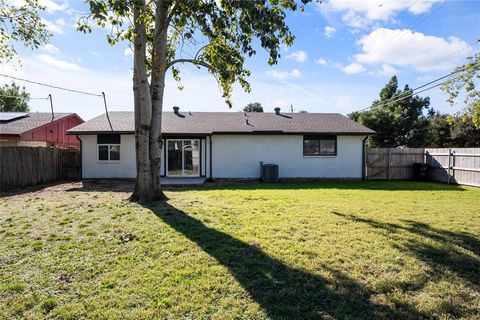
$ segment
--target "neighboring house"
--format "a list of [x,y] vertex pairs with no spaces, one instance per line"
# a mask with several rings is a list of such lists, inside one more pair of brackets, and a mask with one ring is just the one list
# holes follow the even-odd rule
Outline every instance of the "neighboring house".
[[65,134],[66,130],[76,126],[84,122],[76,113],[54,113],[53,118],[51,113],[34,112],[30,113],[10,112],[0,112],[0,146],[53,146],[61,148],[80,148],[80,141],[74,136],[69,136]]
[[[260,175],[260,162],[278,164],[280,178],[326,178],[361,179],[363,172],[363,155],[364,139],[375,132],[339,114],[317,113],[294,113],[282,114],[277,107],[275,113],[211,112],[180,112],[176,106],[173,112],[164,112],[162,117],[163,137],[164,145],[161,172],[162,176],[173,177],[197,177],[217,179],[227,178],[244,179],[258,179]],[[76,135],[81,140],[82,174],[83,178],[135,178],[136,171],[134,125],[134,112],[109,112],[109,120],[104,114],[67,131],[67,134]]]

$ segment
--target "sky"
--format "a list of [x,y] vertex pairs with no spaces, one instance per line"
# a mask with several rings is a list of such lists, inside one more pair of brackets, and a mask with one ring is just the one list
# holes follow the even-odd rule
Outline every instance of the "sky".
[[[480,37],[480,0],[463,1],[431,0],[326,0],[321,3],[309,4],[304,12],[287,13],[287,22],[296,39],[292,47],[282,47],[282,57],[277,65],[269,66],[267,53],[258,46],[258,54],[247,59],[246,66],[251,72],[250,82],[253,90],[248,94],[236,85],[233,95],[233,107],[229,109],[214,78],[206,70],[185,65],[181,66],[183,91],[179,90],[177,84],[169,73],[166,87],[164,110],[170,110],[175,105],[184,111],[226,111],[237,112],[250,102],[260,102],[268,113],[278,106],[284,111],[294,111],[347,113],[368,107],[392,76],[397,75],[401,88],[406,84],[414,88],[451,72],[454,67],[464,63],[467,56],[480,50],[480,43],[475,43]],[[4,63],[0,65],[0,73],[49,84],[98,94],[105,92],[108,110],[133,110],[132,73],[132,52],[126,42],[111,46],[105,41],[109,30],[95,26],[91,35],[76,31],[76,23],[80,15],[89,11],[84,1],[67,1],[39,0],[47,7],[41,15],[53,36],[47,44],[35,50],[16,46],[21,63]],[[104,112],[103,100],[99,97],[77,94],[17,81],[26,87],[32,98],[43,98],[52,94],[55,112],[76,112],[86,121]],[[454,113],[462,108],[461,100],[453,106],[446,103],[446,94],[436,88],[420,94],[431,98],[431,107],[445,113]],[[46,99],[31,99],[31,111],[49,112],[50,106]],[[11,82],[8,78],[0,77],[0,85]]]

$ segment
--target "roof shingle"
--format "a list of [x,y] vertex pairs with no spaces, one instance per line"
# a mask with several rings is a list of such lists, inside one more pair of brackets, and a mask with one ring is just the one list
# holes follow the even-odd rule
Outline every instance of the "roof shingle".
[[[52,122],[52,113],[34,112],[24,117],[16,118],[10,121],[0,121],[0,134],[19,135],[23,133],[36,128]],[[76,113],[54,113],[54,121],[74,114]]]
[[[321,133],[344,134],[374,134],[374,131],[340,114],[334,113],[290,113],[277,115],[272,113],[217,112],[181,112],[177,114],[170,112],[162,112],[163,134],[189,134],[206,135],[218,133],[307,133],[317,134]],[[128,133],[134,133],[134,112],[109,112],[112,129],[105,114],[92,119],[67,131],[68,134],[93,134],[105,132]]]

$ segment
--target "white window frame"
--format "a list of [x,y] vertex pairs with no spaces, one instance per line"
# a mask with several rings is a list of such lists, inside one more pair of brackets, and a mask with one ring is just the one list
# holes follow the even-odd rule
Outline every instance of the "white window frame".
[[[97,162],[102,163],[119,163],[121,160],[121,144],[97,144]],[[110,147],[113,146],[118,146],[119,148],[119,153],[120,159],[118,160],[111,160],[110,157]],[[108,150],[108,160],[100,160],[99,157],[99,147],[102,146],[107,146]]]
[[[183,141],[191,141],[193,147],[194,140],[198,142],[199,153],[199,157],[201,157],[200,150],[201,146],[200,145],[201,142],[200,139],[166,139],[166,146],[165,144],[166,150],[166,160],[165,158],[166,164],[166,169],[165,176],[168,177],[172,178],[179,177],[200,177],[200,171],[201,159],[199,159],[199,167],[198,174],[194,175],[192,175],[184,174],[184,170],[182,167],[182,174],[180,175],[169,175],[168,172],[168,164],[169,166],[168,159],[168,142],[171,141],[181,141],[183,146]],[[184,150],[182,150],[182,164],[184,164],[185,160]]]

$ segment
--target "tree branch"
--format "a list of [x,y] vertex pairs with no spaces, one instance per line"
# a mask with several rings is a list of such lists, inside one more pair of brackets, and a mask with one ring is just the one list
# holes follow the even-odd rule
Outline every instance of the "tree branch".
[[195,65],[202,66],[212,71],[216,70],[215,69],[213,66],[204,61],[193,59],[175,59],[177,60],[173,60],[166,64],[166,70],[175,64],[180,63],[190,63]]
[[194,58],[196,61],[201,51],[211,45],[213,43],[209,42],[211,43],[208,43],[200,48],[195,55],[195,58]]
[[167,16],[166,21],[165,20],[166,25],[168,25],[176,12],[177,6],[178,8],[178,3],[175,3]]

